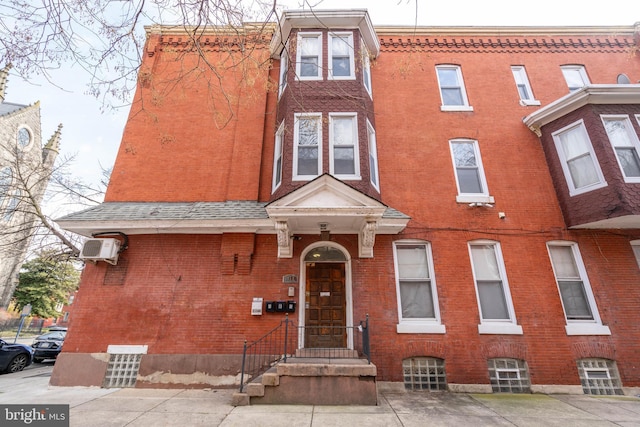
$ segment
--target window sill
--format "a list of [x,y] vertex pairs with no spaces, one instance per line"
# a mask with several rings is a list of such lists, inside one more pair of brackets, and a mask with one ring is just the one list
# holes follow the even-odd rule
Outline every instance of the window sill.
[[331,175],[337,179],[342,180],[362,180],[361,176],[359,175],[339,175],[331,173]]
[[440,109],[442,110],[440,111],[453,112],[469,112],[473,111],[473,107],[471,106],[461,106],[455,105],[457,106],[445,105],[441,105]]
[[107,353],[112,354],[147,354],[148,345],[108,345]]
[[482,323],[478,325],[479,334],[494,334],[517,335],[523,335],[523,331],[521,326],[513,323],[495,322],[497,323]]
[[582,194],[587,193],[594,190],[606,187],[608,186],[607,182],[602,182],[594,184],[588,186],[582,187],[578,189],[573,189],[570,185],[569,190],[569,196],[571,197]]
[[412,323],[406,322],[397,324],[397,333],[419,333],[442,334],[446,334],[446,326],[435,322],[431,323],[424,322],[422,323],[418,322]]
[[540,106],[541,104],[542,103],[538,100],[520,100],[520,102],[519,102],[521,106]]
[[572,323],[566,325],[566,331],[567,335],[611,335],[611,332],[608,326],[596,323]]
[[493,196],[479,194],[477,195],[456,195],[456,203],[495,203],[495,200]]

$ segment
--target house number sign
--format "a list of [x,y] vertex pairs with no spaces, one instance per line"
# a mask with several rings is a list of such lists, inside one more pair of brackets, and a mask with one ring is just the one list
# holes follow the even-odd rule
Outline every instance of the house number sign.
[[287,274],[289,275],[284,275],[282,278],[282,283],[287,284],[298,283],[298,277],[294,274]]

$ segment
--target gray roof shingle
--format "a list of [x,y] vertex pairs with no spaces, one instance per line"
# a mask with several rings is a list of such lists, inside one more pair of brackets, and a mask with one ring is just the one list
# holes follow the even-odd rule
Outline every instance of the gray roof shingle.
[[2,102],[1,104],[0,102],[0,116],[1,116],[12,113],[13,112],[21,109],[27,107],[27,105],[18,104],[6,102]]
[[114,221],[121,220],[166,220],[183,219],[204,220],[245,219],[267,219],[268,217],[264,207],[266,203],[250,201],[227,201],[225,202],[108,202],[79,212],[75,212],[58,219],[60,221],[95,221],[110,220]]
[[[130,221],[141,220],[183,220],[187,219],[198,220],[269,219],[265,207],[267,202],[245,201],[226,201],[224,202],[109,202],[81,211],[69,214],[58,219],[58,221],[111,221],[126,220]],[[383,216],[384,218],[409,219],[408,216],[392,208],[387,208]]]

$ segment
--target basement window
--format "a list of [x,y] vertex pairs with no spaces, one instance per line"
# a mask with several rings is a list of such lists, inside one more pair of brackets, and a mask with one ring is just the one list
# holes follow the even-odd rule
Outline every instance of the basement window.
[[429,357],[416,357],[403,360],[403,374],[405,389],[410,390],[447,391],[447,386],[444,359]]
[[110,356],[103,385],[104,388],[130,388],[135,386],[140,366],[142,355],[147,353],[148,345],[109,345],[107,351]]
[[488,359],[488,364],[490,380],[493,392],[520,393],[530,393],[530,383],[527,365],[525,361],[516,359],[505,358]]
[[580,380],[585,394],[598,395],[623,395],[621,382],[615,361],[606,359],[592,358],[578,360],[577,363]]
[[134,387],[135,385],[142,355],[140,354],[111,354],[104,382],[104,388],[121,388]]

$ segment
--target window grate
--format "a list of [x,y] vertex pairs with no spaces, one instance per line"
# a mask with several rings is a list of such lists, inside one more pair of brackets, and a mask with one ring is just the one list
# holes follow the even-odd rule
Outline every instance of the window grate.
[[111,354],[105,377],[104,384],[104,388],[119,388],[134,387],[135,385],[140,365],[142,354]]
[[428,357],[417,357],[403,360],[403,368],[405,389],[412,390],[428,390],[432,391],[447,390],[447,384],[444,363],[443,359]]
[[490,380],[493,392],[520,393],[530,393],[530,383],[527,365],[525,361],[516,359],[506,358],[488,359],[488,364]]
[[620,378],[615,361],[606,359],[593,358],[581,359],[577,361],[580,380],[585,394],[598,395],[623,395],[622,387]]

